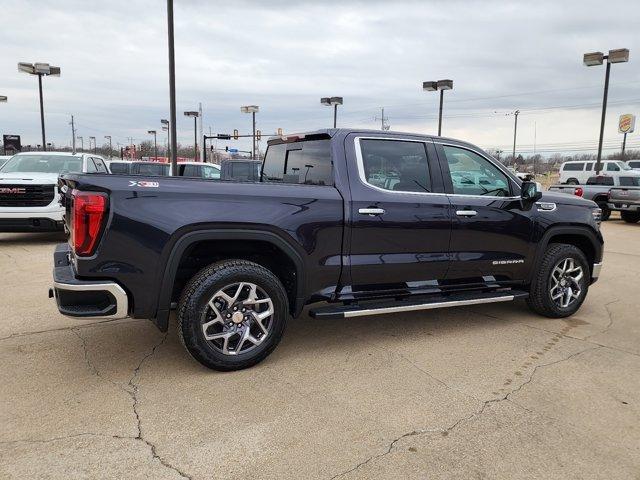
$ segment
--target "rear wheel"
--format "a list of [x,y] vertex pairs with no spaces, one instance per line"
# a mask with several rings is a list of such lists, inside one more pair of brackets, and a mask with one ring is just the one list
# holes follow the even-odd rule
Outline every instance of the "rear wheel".
[[621,213],[621,217],[625,222],[630,223],[637,223],[640,219],[640,212],[634,212],[622,211]]
[[275,349],[283,334],[288,313],[286,292],[278,279],[270,270],[252,262],[241,260],[228,260],[213,264],[197,273],[183,290],[178,311],[178,330],[181,340],[193,358],[208,368],[225,371],[247,368],[263,360]]
[[606,221],[610,218],[611,212],[611,211],[606,202],[597,202],[598,206],[601,210],[601,219],[602,221]]
[[590,281],[590,269],[586,258],[582,251],[573,245],[561,244],[552,244],[548,248],[534,276],[527,301],[530,308],[536,313],[553,318],[560,318],[572,315],[579,309],[586,296]]
[[566,184],[571,185],[578,185],[579,183],[579,181],[578,180],[574,178],[571,178],[567,180]]

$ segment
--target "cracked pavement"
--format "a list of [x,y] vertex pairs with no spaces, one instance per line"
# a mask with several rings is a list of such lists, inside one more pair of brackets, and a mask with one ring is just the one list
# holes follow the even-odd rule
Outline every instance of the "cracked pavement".
[[55,235],[0,234],[0,263],[5,279],[0,290],[3,312],[0,328],[0,478],[283,479],[456,478],[638,478],[640,471],[640,329],[639,325],[640,225],[627,225],[616,219],[602,225],[607,245],[601,280],[593,286],[582,309],[572,318],[561,320],[541,318],[529,312],[522,302],[334,321],[317,321],[305,316],[289,323],[284,339],[272,356],[253,369],[225,374],[206,370],[190,358],[177,339],[174,322],[166,336],[146,320],[80,321],[63,318],[47,297],[54,244],[65,239]]

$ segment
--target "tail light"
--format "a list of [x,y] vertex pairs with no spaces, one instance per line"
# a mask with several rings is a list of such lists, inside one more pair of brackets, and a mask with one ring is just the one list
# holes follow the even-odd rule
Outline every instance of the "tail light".
[[93,254],[95,249],[106,214],[107,208],[107,198],[105,194],[93,192],[85,192],[74,190],[72,193],[73,199],[73,203],[71,223],[71,241],[73,249],[76,255],[81,256],[89,256]]
[[584,193],[584,191],[582,187],[576,187],[574,191],[574,195],[581,197],[583,197]]

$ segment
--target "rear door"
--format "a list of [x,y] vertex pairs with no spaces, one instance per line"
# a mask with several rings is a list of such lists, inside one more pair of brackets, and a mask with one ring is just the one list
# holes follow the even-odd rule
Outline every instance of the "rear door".
[[409,293],[435,289],[445,277],[449,263],[449,244],[451,229],[451,216],[448,199],[443,190],[442,177],[433,144],[429,139],[416,138],[350,134],[346,137],[345,144],[351,191],[350,220],[350,243],[349,258],[352,288],[355,297],[385,292]]
[[527,263],[532,261],[533,246],[531,242],[534,224],[535,207],[527,210],[522,209],[518,184],[501,168],[482,152],[463,145],[436,143],[437,150],[452,210],[451,255],[451,264],[446,277],[448,284],[482,285],[523,281],[532,266]]

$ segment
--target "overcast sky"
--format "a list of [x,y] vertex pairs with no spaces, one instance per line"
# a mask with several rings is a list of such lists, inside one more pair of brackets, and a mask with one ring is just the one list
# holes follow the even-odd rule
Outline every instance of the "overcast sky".
[[[380,128],[380,107],[384,106],[392,130],[431,133],[437,132],[438,93],[421,91],[422,80],[454,79],[454,89],[445,93],[443,135],[464,139],[486,148],[501,147],[509,151],[513,133],[513,117],[506,114],[520,108],[518,143],[523,154],[533,150],[535,129],[538,152],[597,146],[605,67],[583,67],[582,53],[626,47],[631,50],[629,63],[612,65],[605,145],[618,147],[617,118],[622,113],[640,113],[640,3],[631,1],[528,1],[524,2],[422,1],[320,1],[286,2],[175,0],[176,75],[179,141],[192,142],[194,124],[181,113],[203,104],[205,131],[250,133],[250,115],[240,113],[240,105],[259,104],[258,128],[271,134],[279,127],[289,133],[331,126],[332,109],[320,105],[320,96],[344,96],[338,115],[338,126]],[[105,135],[112,135],[114,144],[148,139],[147,129],[160,129],[159,119],[169,117],[166,2],[159,0],[100,1],[62,0],[52,1],[0,0],[0,94],[9,96],[8,103],[0,104],[0,133],[22,134],[24,144],[41,143],[36,78],[17,71],[17,62],[47,62],[61,67],[63,75],[44,79],[47,140],[63,145],[71,143],[70,115],[74,113],[79,136],[96,136],[100,145]],[[639,133],[631,134],[627,143],[640,146]]]

